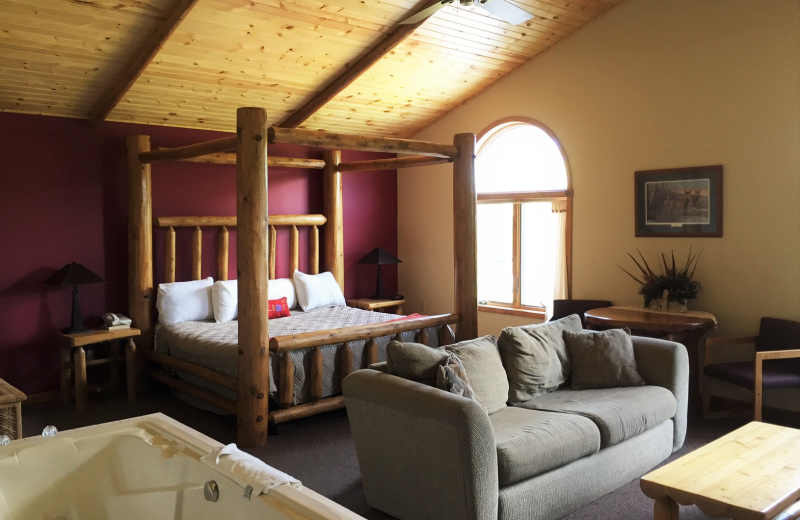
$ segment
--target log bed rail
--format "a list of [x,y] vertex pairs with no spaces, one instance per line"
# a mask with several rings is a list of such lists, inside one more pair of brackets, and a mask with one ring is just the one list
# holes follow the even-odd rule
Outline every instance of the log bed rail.
[[[135,326],[142,330],[140,355],[147,360],[214,383],[237,393],[235,401],[153,369],[149,373],[155,380],[237,415],[237,443],[244,448],[265,445],[267,424],[275,424],[345,406],[342,395],[322,398],[322,345],[342,344],[338,351],[339,371],[344,378],[353,367],[351,342],[366,340],[362,367],[377,360],[377,338],[415,331],[415,340],[428,344],[427,328],[436,327],[440,345],[477,337],[477,306],[475,153],[476,135],[458,133],[451,144],[274,127],[268,127],[265,109],[244,107],[237,110],[237,135],[181,147],[151,149],[149,136],[135,135],[127,137],[129,184],[128,262],[129,266],[129,313]],[[385,170],[452,163],[453,182],[455,302],[453,314],[407,319],[354,327],[269,338],[267,312],[269,279],[275,278],[276,226],[290,225],[290,250],[297,250],[298,225],[311,225],[311,270],[317,273],[321,248],[324,252],[323,265],[344,289],[342,173],[350,171]],[[175,228],[192,227],[192,277],[199,278],[203,226],[218,227],[218,279],[227,279],[228,226],[237,226],[237,267],[239,283],[239,370],[236,378],[153,351],[154,307],[153,228],[165,228],[165,273],[167,281],[175,279]],[[152,217],[151,164],[162,160],[236,165],[237,213],[235,217]],[[268,167],[320,169],[323,177],[324,215],[268,215]],[[312,402],[294,405],[292,377],[279,378],[278,399],[281,409],[268,411],[269,354],[279,355],[280,373],[292,374],[291,351],[312,348],[310,377]],[[327,148],[321,159],[274,157],[267,154],[268,145],[282,143]],[[398,158],[342,163],[340,149],[400,154]],[[296,253],[291,251],[290,267],[297,267]],[[319,243],[319,226],[324,224],[322,249]],[[301,217],[313,220],[303,224],[293,219]]]
[[[415,342],[429,344],[427,329],[435,326],[438,331],[438,342],[439,346],[452,344],[455,338],[450,326],[458,323],[458,316],[453,314],[396,320],[375,324],[336,329],[336,334],[326,331],[314,332],[270,338],[270,351],[279,356],[280,373],[277,400],[281,408],[269,412],[268,419],[271,424],[278,424],[324,411],[329,411],[344,407],[344,401],[335,397],[322,398],[323,369],[321,347],[333,344],[343,343],[338,352],[338,377],[339,383],[352,372],[353,354],[349,343],[357,341],[366,341],[363,358],[359,364],[363,369],[378,361],[378,338],[389,336],[397,337],[404,332],[416,331]],[[186,361],[150,350],[146,350],[141,353],[148,360],[176,371],[194,376],[233,391],[238,391],[238,379]],[[167,375],[162,370],[148,370],[150,376],[162,383],[231,413],[236,413],[236,402],[215,393]],[[313,348],[309,376],[312,402],[294,405],[294,362],[290,354],[291,350]]]

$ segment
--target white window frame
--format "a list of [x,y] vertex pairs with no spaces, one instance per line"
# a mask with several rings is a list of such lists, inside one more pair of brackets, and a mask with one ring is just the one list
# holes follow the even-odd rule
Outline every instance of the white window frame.
[[567,297],[571,299],[572,289],[572,228],[573,216],[572,211],[573,203],[572,179],[567,156],[559,140],[550,129],[537,120],[521,117],[512,117],[499,120],[486,127],[478,136],[478,147],[475,154],[480,155],[482,149],[490,144],[503,130],[522,125],[533,125],[545,132],[557,145],[566,166],[567,182],[567,190],[546,190],[525,192],[486,193],[477,195],[477,204],[513,203],[513,245],[512,253],[513,285],[513,299],[512,303],[487,301],[486,303],[479,303],[479,311],[508,315],[544,319],[547,311],[542,307],[523,305],[521,301],[521,286],[522,260],[521,256],[522,232],[522,204],[526,202],[566,200],[566,231]]

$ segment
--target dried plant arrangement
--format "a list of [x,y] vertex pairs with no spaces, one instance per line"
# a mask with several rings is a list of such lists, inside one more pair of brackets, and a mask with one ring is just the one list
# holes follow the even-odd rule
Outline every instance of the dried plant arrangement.
[[671,264],[662,252],[659,264],[659,273],[654,272],[650,267],[641,252],[637,249],[641,263],[630,253],[627,254],[634,262],[641,274],[637,276],[618,265],[624,272],[641,285],[639,292],[644,298],[644,307],[652,307],[652,304],[666,298],[666,302],[674,302],[685,308],[689,300],[695,299],[702,290],[701,284],[693,279],[694,274],[702,251],[693,255],[691,245],[685,265],[681,269],[676,266],[674,251],[671,252]]

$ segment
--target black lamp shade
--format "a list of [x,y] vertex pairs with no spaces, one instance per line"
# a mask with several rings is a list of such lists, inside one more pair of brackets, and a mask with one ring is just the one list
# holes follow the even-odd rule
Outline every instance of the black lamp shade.
[[356,263],[363,264],[382,265],[403,263],[397,258],[385,249],[380,247],[374,249]]
[[81,264],[74,262],[66,265],[44,281],[45,284],[59,287],[63,287],[81,285],[101,283],[105,282],[102,278]]
[[81,332],[88,330],[83,323],[78,292],[78,285],[83,285],[101,283],[105,282],[102,278],[84,266],[75,262],[68,264],[44,281],[45,284],[58,287],[73,286],[72,297],[72,313],[71,326],[62,331],[67,334]]
[[383,248],[379,247],[370,252],[356,263],[363,264],[377,265],[378,267],[377,271],[376,294],[370,297],[372,298],[370,299],[381,300],[389,298],[383,294],[382,279],[382,272],[381,265],[398,264],[403,262]]

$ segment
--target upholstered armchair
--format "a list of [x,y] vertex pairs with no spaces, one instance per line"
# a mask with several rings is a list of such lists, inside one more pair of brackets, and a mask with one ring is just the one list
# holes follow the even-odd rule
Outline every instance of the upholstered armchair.
[[[730,412],[722,411],[712,412],[710,408],[711,395],[714,385],[731,385],[751,391],[754,395],[753,414],[756,421],[762,421],[762,412],[763,390],[770,389],[800,387],[800,323],[794,321],[774,318],[761,318],[759,336],[730,338],[710,338],[705,341],[703,408],[705,418],[716,418],[730,416]],[[745,344],[755,344],[755,350],[753,358],[747,361],[711,364],[713,353],[725,347]]]

